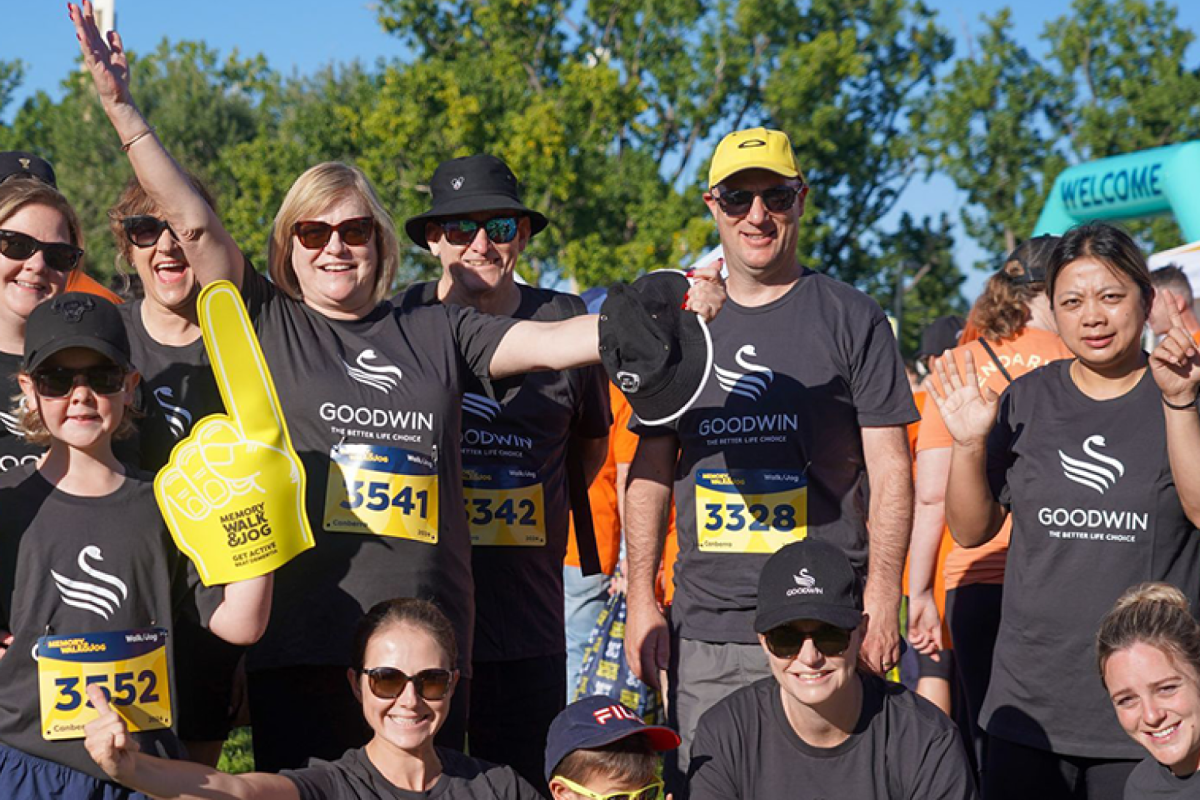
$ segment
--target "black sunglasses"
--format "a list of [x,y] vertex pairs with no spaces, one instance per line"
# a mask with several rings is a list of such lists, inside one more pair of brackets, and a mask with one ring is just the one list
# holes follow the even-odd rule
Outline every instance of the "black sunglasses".
[[59,272],[69,272],[77,266],[84,253],[82,249],[66,243],[46,243],[26,234],[7,230],[0,230],[0,255],[16,261],[24,261],[30,258],[40,250],[43,254],[46,265]]
[[418,695],[428,701],[444,700],[449,691],[452,678],[452,671],[444,669],[425,669],[411,676],[396,668],[388,667],[379,667],[362,671],[368,676],[370,689],[378,699],[394,699],[402,694],[411,680]]
[[168,231],[176,242],[180,240],[166,221],[150,215],[139,215],[123,218],[121,222],[127,238],[130,243],[140,248],[148,248],[156,245],[164,230]]
[[125,385],[126,371],[114,363],[81,368],[55,367],[41,368],[33,372],[32,376],[37,394],[49,398],[62,398],[68,396],[76,384],[78,378],[94,392],[101,395],[111,395],[120,392]]
[[813,631],[803,631],[790,623],[769,630],[764,634],[767,646],[771,653],[779,658],[788,659],[796,657],[802,648],[806,639],[811,639],[817,650],[825,656],[839,656],[849,648],[852,631],[823,623]]
[[335,225],[319,221],[299,221],[293,227],[293,232],[305,248],[314,250],[326,247],[335,230],[343,243],[352,246],[361,246],[370,242],[375,232],[375,220],[371,217],[360,217],[345,220]]
[[779,185],[759,191],[739,189],[730,190],[718,186],[719,191],[713,195],[724,214],[731,216],[743,216],[749,212],[756,197],[761,196],[765,207],[769,211],[777,213],[785,212],[791,209],[797,197],[805,187],[801,186]]
[[491,242],[501,244],[508,243],[514,240],[519,230],[519,218],[514,216],[497,216],[482,222],[468,219],[442,220],[439,224],[444,232],[449,243],[455,246],[469,245],[475,238],[481,226]]

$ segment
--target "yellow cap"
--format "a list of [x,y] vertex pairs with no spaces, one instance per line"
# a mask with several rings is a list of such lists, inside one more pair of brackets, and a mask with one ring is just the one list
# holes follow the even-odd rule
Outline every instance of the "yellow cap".
[[791,178],[803,178],[797,165],[789,138],[784,132],[760,127],[734,132],[723,138],[716,148],[710,168],[709,187],[713,187],[735,173],[749,169],[763,169]]

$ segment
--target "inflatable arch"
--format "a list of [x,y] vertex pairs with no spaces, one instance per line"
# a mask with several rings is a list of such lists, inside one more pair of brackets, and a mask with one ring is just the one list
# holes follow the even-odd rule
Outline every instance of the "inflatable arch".
[[1063,233],[1075,224],[1094,219],[1125,219],[1173,213],[1181,227],[1185,241],[1194,242],[1200,239],[1200,144],[1198,140],[1111,157],[1070,167],[1058,176],[1035,227],[1034,235]]

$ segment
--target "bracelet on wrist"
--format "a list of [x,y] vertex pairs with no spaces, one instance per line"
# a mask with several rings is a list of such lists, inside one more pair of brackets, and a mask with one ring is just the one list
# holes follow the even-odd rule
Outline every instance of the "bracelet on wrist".
[[1170,409],[1179,411],[1183,411],[1191,409],[1195,407],[1197,399],[1200,399],[1200,392],[1198,392],[1198,396],[1188,403],[1182,404],[1174,404],[1167,400],[1165,396],[1162,397],[1162,401],[1165,406]]
[[120,146],[122,151],[127,153],[133,145],[148,136],[153,135],[156,131],[155,126],[151,126],[136,135],[127,142],[124,143]]

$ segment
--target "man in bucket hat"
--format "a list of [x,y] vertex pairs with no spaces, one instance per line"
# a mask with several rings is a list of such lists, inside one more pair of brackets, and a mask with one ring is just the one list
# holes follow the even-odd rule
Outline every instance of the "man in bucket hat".
[[[610,419],[607,382],[600,366],[531,374],[514,384],[468,386],[462,406],[462,462],[476,591],[475,650],[469,688],[469,742],[472,756],[510,765],[544,793],[548,793],[542,765],[547,730],[567,699],[563,571],[572,490],[586,498],[587,486],[605,460]],[[431,178],[432,208],[406,221],[405,229],[412,242],[431,251],[443,265],[439,280],[413,285],[398,301],[402,309],[445,302],[466,305],[491,314],[541,321],[561,320],[586,313],[585,304],[576,296],[517,283],[515,267],[524,248],[548,223],[545,216],[523,204],[517,179],[504,161],[491,155],[477,155],[443,161]]]
[[[626,497],[629,601],[625,647],[632,668],[644,681],[659,686],[659,671],[668,671],[668,715],[684,741],[677,759],[667,758],[668,785],[681,800],[690,739],[701,714],[733,689],[769,674],[753,628],[756,579],[769,555],[794,540],[810,537],[833,543],[848,555],[865,587],[865,606],[874,621],[861,650],[866,667],[884,673],[898,661],[900,580],[911,526],[912,481],[905,425],[918,419],[895,340],[881,307],[859,291],[801,264],[795,248],[808,189],[785,133],[757,127],[733,133],[721,140],[713,157],[705,200],[717,226],[728,275],[728,303],[708,325],[713,351],[712,375],[684,415],[661,425],[634,425],[641,437]],[[673,489],[680,553],[675,572],[676,589],[669,626],[655,599],[654,584]]]

